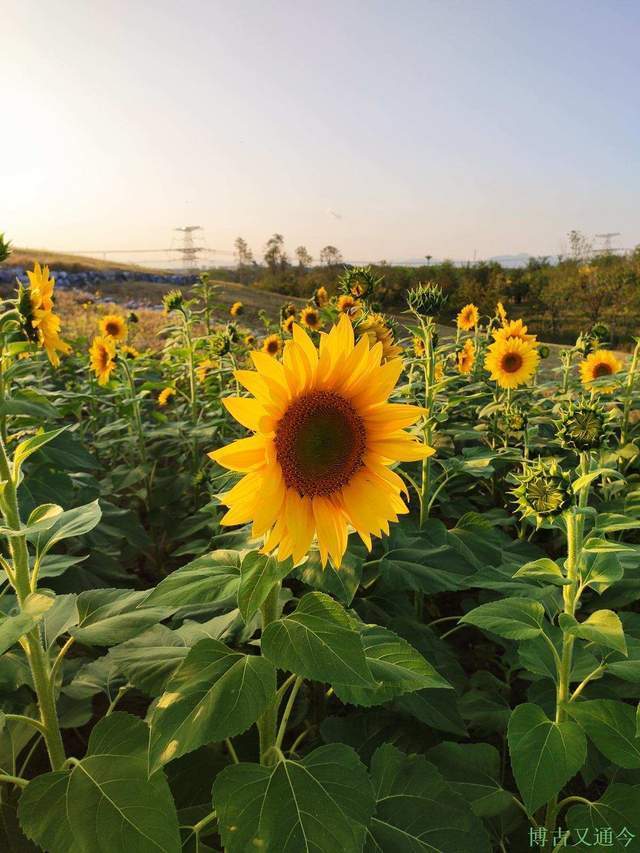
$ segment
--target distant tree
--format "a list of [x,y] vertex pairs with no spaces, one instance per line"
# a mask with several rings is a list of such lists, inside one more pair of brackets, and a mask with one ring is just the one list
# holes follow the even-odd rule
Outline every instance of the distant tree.
[[253,260],[253,255],[246,241],[241,237],[236,238],[234,245],[235,247],[235,254],[238,260],[238,266],[248,266],[252,264]]
[[320,252],[320,262],[329,267],[340,264],[343,260],[342,255],[338,249],[331,245],[327,245]]
[[288,265],[288,258],[284,249],[284,237],[278,233],[274,233],[267,242],[264,253],[264,260],[271,273],[284,272]]
[[579,230],[571,230],[568,235],[570,251],[573,260],[578,261],[582,261],[590,257],[593,253],[593,245]]
[[295,249],[295,254],[297,258],[300,271],[304,272],[310,266],[313,261],[312,257],[309,253],[305,246],[301,245]]

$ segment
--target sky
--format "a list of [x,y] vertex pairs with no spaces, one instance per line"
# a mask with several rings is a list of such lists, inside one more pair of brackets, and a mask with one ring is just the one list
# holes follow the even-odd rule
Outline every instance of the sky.
[[516,253],[552,254],[567,248],[567,231],[620,232],[613,245],[630,248],[640,241],[640,112],[638,108],[640,5],[634,0],[265,0],[55,0],[1,0],[0,79],[0,227],[17,245],[61,250],[164,249],[180,239],[175,226],[201,225],[200,242],[229,254],[240,235],[259,257],[270,234],[283,233],[289,252],[302,243],[316,259],[322,246],[332,244],[352,261],[400,260],[427,256],[460,260]]

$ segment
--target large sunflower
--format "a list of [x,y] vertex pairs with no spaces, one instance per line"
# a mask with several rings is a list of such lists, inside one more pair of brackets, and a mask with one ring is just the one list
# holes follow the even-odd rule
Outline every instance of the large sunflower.
[[[612,375],[618,372],[622,369],[622,363],[613,352],[603,349],[599,349],[589,354],[580,364],[581,381],[585,387],[589,387],[593,381],[605,376]],[[615,384],[605,385],[598,383],[598,389],[604,391],[611,391],[615,389]]]
[[497,381],[502,388],[514,388],[527,383],[535,372],[539,361],[539,356],[534,346],[530,343],[519,338],[497,339],[490,347],[485,360],[485,369],[489,371],[493,380]]
[[464,306],[458,314],[457,317],[457,328],[464,331],[469,331],[475,328],[479,322],[479,309],[473,304],[471,303]]
[[276,552],[279,561],[291,556],[299,562],[316,537],[323,565],[329,556],[338,568],[346,551],[349,526],[355,529],[369,550],[372,536],[380,536],[407,508],[400,495],[406,489],[400,477],[388,467],[395,461],[416,461],[433,454],[433,449],[417,442],[403,429],[419,419],[424,410],[417,406],[387,403],[403,367],[400,358],[382,364],[382,343],[371,345],[366,335],[355,344],[351,323],[344,316],[330,332],[321,336],[319,352],[301,327],[294,326],[292,340],[286,342],[282,363],[261,353],[251,353],[257,372],[237,370],[235,376],[255,397],[249,398],[230,397],[222,400],[232,415],[255,434],[208,454],[225,468],[242,472],[244,476],[222,499],[229,508],[221,523],[232,526],[253,521],[252,536],[265,536],[264,553]]
[[236,317],[243,313],[244,308],[244,304],[240,301],[235,301],[232,305],[229,310],[229,312],[232,317]]
[[102,336],[111,338],[115,341],[123,342],[127,336],[127,326],[123,317],[117,314],[106,314],[100,321],[100,331]]
[[90,360],[91,366],[98,380],[99,385],[106,385],[109,380],[110,375],[116,366],[115,355],[115,343],[113,339],[108,337],[97,336],[93,341],[90,350]]

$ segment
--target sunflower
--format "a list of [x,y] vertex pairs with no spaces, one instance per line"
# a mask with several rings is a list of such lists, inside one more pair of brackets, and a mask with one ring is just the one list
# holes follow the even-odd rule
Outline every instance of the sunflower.
[[503,321],[503,326],[492,333],[494,340],[505,340],[509,338],[517,338],[532,345],[537,346],[537,342],[536,335],[528,334],[528,328],[521,319],[511,321],[507,320]]
[[127,345],[123,345],[121,348],[121,354],[129,359],[134,359],[140,357],[140,352],[135,348],[131,346]]
[[244,304],[240,301],[236,301],[231,305],[229,312],[232,317],[236,317],[243,313],[244,308]]
[[507,321],[507,313],[502,302],[498,300],[496,307],[496,313],[500,321],[504,325]]
[[116,366],[115,356],[116,352],[115,342],[112,338],[108,337],[97,336],[93,341],[90,350],[90,360],[91,366],[98,380],[100,386],[106,385],[109,380],[110,375]]
[[256,396],[252,398],[227,397],[223,402],[232,415],[255,434],[208,454],[224,467],[245,475],[222,499],[229,509],[221,524],[236,525],[253,521],[252,536],[265,536],[264,553],[276,552],[279,561],[291,556],[298,563],[316,537],[323,566],[329,555],[337,569],[346,551],[349,526],[355,529],[369,550],[372,537],[389,532],[389,523],[408,510],[400,495],[407,488],[390,466],[397,461],[419,461],[435,452],[417,441],[404,430],[424,413],[422,407],[387,403],[404,365],[399,358],[382,365],[382,344],[370,345],[366,335],[355,344],[352,326],[345,317],[321,339],[319,352],[303,329],[295,324],[292,339],[285,344],[283,363],[252,352],[256,371],[236,371],[236,379]]
[[539,361],[539,356],[534,346],[530,343],[519,338],[502,338],[495,341],[489,348],[485,361],[485,369],[489,371],[493,380],[497,381],[502,388],[514,388],[527,383],[535,372]]
[[382,343],[383,351],[383,360],[387,361],[395,358],[402,352],[402,348],[394,342],[393,332],[387,325],[383,316],[379,314],[371,314],[357,326],[358,336],[365,335],[369,337],[371,347],[377,342]]
[[417,357],[424,357],[425,353],[425,343],[423,338],[416,336],[413,339],[413,346],[414,352]]
[[467,339],[464,345],[457,355],[458,370],[460,374],[469,374],[473,367],[475,360],[475,347],[474,343],[471,339]]
[[323,325],[318,311],[313,305],[308,305],[302,309],[300,314],[300,318],[302,325],[311,330],[319,330]]
[[199,382],[204,383],[211,371],[216,369],[220,366],[217,360],[206,358],[198,364],[196,372]]
[[171,387],[165,387],[158,396],[158,405],[161,407],[166,407],[171,399],[176,393],[175,389]]
[[295,325],[295,315],[293,316],[289,316],[282,322],[281,326],[284,332],[288,334],[292,334],[293,328],[294,323]]
[[444,367],[442,359],[438,358],[435,364],[434,369],[434,378],[435,382],[439,382],[443,379],[445,374]]
[[244,336],[243,341],[245,345],[250,348],[254,347],[256,343],[256,336],[250,333]]
[[102,336],[111,338],[115,341],[123,342],[127,336],[127,327],[124,318],[116,314],[107,314],[100,320],[100,331]]
[[473,303],[469,303],[461,309],[457,316],[457,328],[463,331],[469,331],[477,327],[479,320],[479,310]]
[[276,334],[272,334],[265,338],[262,345],[262,351],[272,357],[278,356],[281,352],[283,347],[282,339]]
[[[622,363],[613,352],[603,349],[599,349],[588,355],[580,364],[580,371],[582,384],[588,388],[593,381],[605,376],[612,375],[618,372],[622,369]],[[602,386],[599,382],[598,389],[607,392],[615,389],[615,383]]]
[[319,309],[327,305],[329,301],[329,297],[327,291],[325,287],[321,286],[314,291],[313,298],[313,302]]
[[61,319],[53,311],[53,291],[56,280],[50,275],[48,266],[41,267],[36,261],[33,271],[26,271],[29,279],[29,291],[21,290],[24,299],[19,297],[20,311],[24,318],[26,333],[30,340],[37,342],[46,352],[50,362],[54,366],[58,366],[60,362],[59,353],[67,354],[71,352],[71,347],[60,338]]
[[345,315],[350,319],[354,320],[360,318],[363,312],[362,303],[349,294],[345,294],[338,298],[337,306],[340,313]]

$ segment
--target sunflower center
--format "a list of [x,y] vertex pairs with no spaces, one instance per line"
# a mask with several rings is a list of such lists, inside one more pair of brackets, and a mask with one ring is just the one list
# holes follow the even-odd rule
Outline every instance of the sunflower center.
[[348,401],[336,393],[327,391],[314,391],[300,397],[289,407],[279,422],[275,436],[276,453],[287,487],[294,488],[303,496],[328,496],[344,487],[362,465],[366,442],[366,433],[363,421]]
[[118,323],[112,322],[108,322],[106,325],[106,332],[111,336],[116,336],[120,331],[120,327]]
[[512,352],[505,354],[502,360],[502,369],[508,373],[515,373],[522,367],[523,363],[522,356],[516,352]]
[[273,354],[277,353],[278,351],[278,343],[275,341],[269,341],[267,344],[267,349],[268,353]]
[[612,374],[612,370],[611,365],[601,362],[595,366],[593,370],[593,374],[594,378],[599,378],[599,377]]

